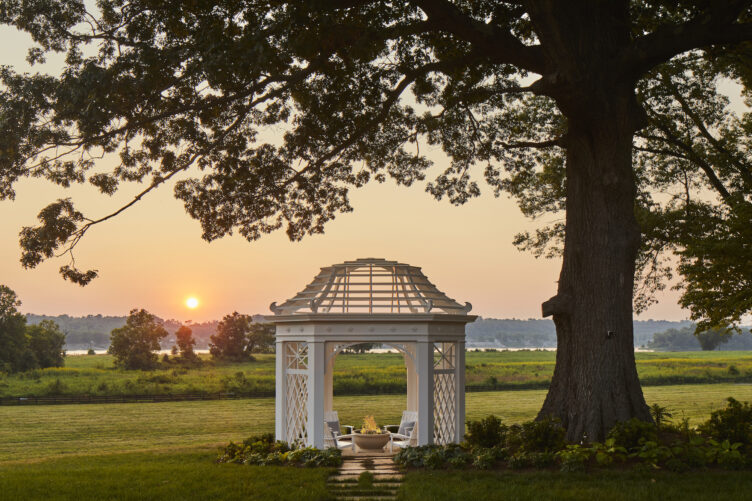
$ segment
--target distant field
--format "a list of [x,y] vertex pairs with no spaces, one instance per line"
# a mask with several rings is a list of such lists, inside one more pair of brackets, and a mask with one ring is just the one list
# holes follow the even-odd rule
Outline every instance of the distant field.
[[[274,400],[269,398],[237,400],[158,403],[31,406],[0,406],[0,463],[42,459],[62,456],[112,454],[128,452],[189,451],[211,449],[231,440],[237,441],[256,433],[273,431],[274,415]],[[724,399],[729,396],[745,401],[752,401],[752,385],[715,384],[649,387],[644,389],[648,404],[658,403],[669,408],[677,419],[687,416],[693,424],[707,419],[711,410],[725,406]],[[545,394],[543,390],[518,391],[473,393],[467,395],[467,419],[478,419],[489,414],[496,414],[509,424],[533,418],[540,408]],[[337,396],[334,403],[343,424],[358,424],[365,415],[373,414],[380,424],[398,423],[406,402],[403,395]]]
[[[108,355],[77,355],[66,357],[66,367],[32,371],[0,379],[0,397],[63,395],[173,395],[229,392],[239,395],[272,395],[274,390],[274,355],[258,355],[255,362],[241,364],[215,365],[210,362],[198,369],[186,369],[176,366],[147,372],[118,370],[113,367],[113,358]],[[638,371],[643,385],[695,384],[731,382],[752,382],[752,351],[714,351],[710,352],[684,352],[636,353]],[[469,390],[544,389],[548,387],[555,363],[555,352],[541,351],[509,351],[483,352],[469,351],[467,355],[467,369],[466,382]],[[400,393],[405,391],[405,368],[401,354],[341,355],[336,359],[334,389],[336,395]]]

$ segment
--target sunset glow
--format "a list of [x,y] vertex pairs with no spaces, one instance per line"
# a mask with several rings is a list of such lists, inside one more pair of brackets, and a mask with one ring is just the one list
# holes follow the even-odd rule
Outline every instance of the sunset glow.
[[185,302],[186,306],[190,309],[194,309],[198,307],[199,303],[198,299],[195,297],[189,297]]

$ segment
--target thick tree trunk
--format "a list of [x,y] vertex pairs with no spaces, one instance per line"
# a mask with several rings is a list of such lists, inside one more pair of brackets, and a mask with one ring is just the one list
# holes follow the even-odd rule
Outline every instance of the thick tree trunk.
[[630,88],[601,94],[600,99],[579,99],[565,104],[568,121],[566,174],[567,180],[566,232],[563,263],[558,286],[558,294],[543,304],[543,316],[552,315],[557,329],[557,352],[555,369],[551,385],[539,417],[550,415],[560,418],[566,428],[568,440],[601,440],[614,423],[635,417],[645,420],[651,420],[636,372],[633,343],[632,302],[635,260],[640,242],[640,232],[634,214],[636,189],[631,160],[632,138],[638,122],[637,106]]

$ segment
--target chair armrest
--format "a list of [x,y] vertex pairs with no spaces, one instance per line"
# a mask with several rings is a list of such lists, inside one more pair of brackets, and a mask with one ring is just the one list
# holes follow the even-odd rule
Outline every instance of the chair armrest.
[[408,440],[411,438],[408,436],[396,433],[392,433],[390,434],[393,440],[395,439],[400,440]]

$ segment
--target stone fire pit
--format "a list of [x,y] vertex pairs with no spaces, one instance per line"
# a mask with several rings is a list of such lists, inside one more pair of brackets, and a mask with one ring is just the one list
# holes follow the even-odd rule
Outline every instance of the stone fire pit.
[[363,433],[355,432],[352,436],[354,444],[361,449],[368,450],[381,450],[389,441],[390,434],[388,432],[372,433]]

